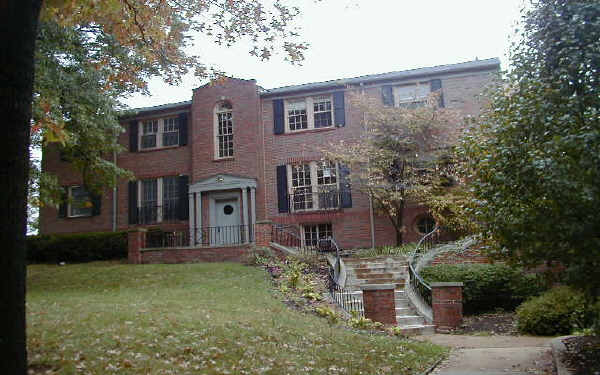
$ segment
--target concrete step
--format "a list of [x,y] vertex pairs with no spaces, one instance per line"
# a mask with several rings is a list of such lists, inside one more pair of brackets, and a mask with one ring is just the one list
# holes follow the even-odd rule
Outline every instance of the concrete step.
[[430,335],[435,333],[435,326],[433,325],[423,324],[420,324],[416,325],[398,325],[404,334],[408,336],[419,335]]
[[396,315],[397,317],[404,316],[408,316],[417,315],[411,307],[400,307],[396,306],[395,311],[396,311]]
[[405,315],[403,316],[396,316],[396,318],[398,325],[421,325],[425,324],[425,321],[423,317],[418,315]]
[[378,273],[366,272],[360,272],[355,274],[355,278],[360,279],[373,279],[386,278],[393,279],[394,275],[391,273],[384,273],[376,272]]

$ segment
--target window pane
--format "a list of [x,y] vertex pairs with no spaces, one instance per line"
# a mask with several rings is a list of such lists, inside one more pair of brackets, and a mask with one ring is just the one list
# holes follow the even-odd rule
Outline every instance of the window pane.
[[335,163],[328,161],[321,161],[317,163],[317,179],[318,185],[332,185],[337,183],[336,167]]
[[308,225],[304,226],[304,232],[305,246],[316,246],[318,241],[317,226],[315,225]]
[[314,100],[314,124],[315,128],[327,127],[332,125],[332,112],[331,101],[330,97],[315,97]]
[[156,134],[146,134],[142,136],[142,148],[151,148],[156,147]]
[[178,215],[179,189],[178,191],[178,178],[175,176],[168,177],[163,177],[163,220],[173,220],[177,219]]
[[70,211],[70,216],[92,216],[92,206],[90,194],[82,187],[70,187],[71,196]]
[[313,192],[311,184],[311,173],[309,164],[304,164],[300,165],[294,165],[291,167],[292,171],[292,193],[294,210],[304,210],[313,208]]
[[217,129],[218,157],[229,157],[233,156],[233,129],[232,112],[228,111],[229,112],[221,112],[217,114]]
[[302,101],[291,102],[287,103],[288,119],[290,130],[294,130],[307,129],[308,125],[307,118],[306,103],[303,99]]

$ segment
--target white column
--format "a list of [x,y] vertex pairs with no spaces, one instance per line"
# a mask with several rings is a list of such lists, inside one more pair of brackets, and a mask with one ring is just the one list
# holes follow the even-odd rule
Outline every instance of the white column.
[[241,189],[242,191],[242,199],[243,213],[242,217],[243,221],[243,228],[242,233],[244,233],[244,243],[248,243],[249,241],[248,224],[248,199],[247,188],[245,187]]
[[195,238],[198,245],[201,245],[203,240],[202,237],[202,192],[198,192],[197,194],[196,192],[196,234]]
[[189,246],[193,246],[194,244],[195,239],[194,226],[196,214],[194,210],[195,206],[194,205],[194,199],[195,193],[190,193],[189,196],[189,216],[188,214],[189,220],[189,242],[190,240]]
[[252,236],[251,238],[252,242],[255,242],[254,232],[255,228],[256,220],[256,204],[255,199],[256,193],[255,195],[256,190],[253,186],[250,190],[250,207],[251,221],[251,225],[250,232]]

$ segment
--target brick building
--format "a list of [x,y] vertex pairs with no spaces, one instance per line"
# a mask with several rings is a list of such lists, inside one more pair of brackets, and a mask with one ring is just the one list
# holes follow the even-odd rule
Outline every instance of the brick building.
[[[40,213],[40,230],[41,234],[54,233],[123,230],[135,227],[155,227],[188,235],[192,244],[205,245],[253,242],[253,223],[266,219],[294,228],[306,245],[332,233],[343,248],[368,247],[371,242],[371,225],[368,197],[352,189],[347,168],[321,160],[320,150],[332,141],[351,140],[361,134],[361,118],[351,105],[348,94],[359,89],[380,98],[384,104],[398,106],[421,99],[432,90],[441,90],[443,106],[460,110],[466,115],[477,114],[480,108],[478,97],[499,69],[499,59],[489,59],[456,64],[292,86],[266,90],[257,85],[255,80],[229,79],[194,89],[191,101],[138,109],[135,115],[122,119],[125,131],[119,141],[128,150],[116,156],[116,164],[135,173],[136,181],[121,181],[116,189],[107,191],[100,197],[91,197],[81,185],[81,178],[67,162],[61,161],[57,147],[46,147],[43,156],[43,169],[58,175],[68,198],[59,209],[43,208]],[[415,240],[428,225],[425,207],[413,205],[406,212],[406,240]],[[387,218],[374,216],[376,245],[395,243],[395,233]]]

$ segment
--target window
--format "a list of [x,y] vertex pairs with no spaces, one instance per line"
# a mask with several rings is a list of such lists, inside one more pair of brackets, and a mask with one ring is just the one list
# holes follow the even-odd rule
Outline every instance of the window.
[[308,225],[303,225],[304,241],[304,246],[318,246],[318,241],[321,239],[325,239],[332,236],[332,223],[322,223],[324,224]]
[[395,103],[393,104],[397,107],[414,108],[423,106],[426,104],[428,96],[430,93],[430,84],[417,84],[415,85],[397,86],[393,88],[394,98]]
[[145,120],[141,124],[141,132],[140,141],[141,149],[153,149],[157,148],[175,146],[179,145],[179,123],[178,118],[174,117],[169,118]]
[[333,118],[334,114],[332,108],[332,95],[326,95],[324,96],[310,97],[285,101],[285,111],[286,131],[291,132],[310,129],[332,127],[334,122]]
[[416,225],[417,231],[421,234],[427,234],[433,231],[436,225],[436,223],[434,219],[430,216],[425,216],[418,219],[417,218]]
[[293,211],[298,211],[318,209],[334,209],[339,208],[340,204],[338,184],[338,173],[336,164],[329,161],[317,161],[304,164],[290,165],[288,171],[290,178],[288,182],[291,207]]
[[215,120],[216,124],[215,135],[216,135],[215,150],[216,158],[224,158],[233,157],[233,125],[232,106],[228,103],[220,103],[216,109],[216,116]]
[[68,217],[75,217],[92,216],[93,212],[93,205],[91,201],[91,196],[83,187],[79,186],[72,186],[68,188],[69,203],[68,204]]
[[158,179],[147,179],[140,182],[140,187],[141,189],[139,211],[140,223],[153,223],[159,221],[158,208]]
[[179,191],[178,180],[176,176],[171,176],[162,178],[163,188],[163,201],[162,205],[163,209],[163,220],[172,220],[177,219],[178,213]]

